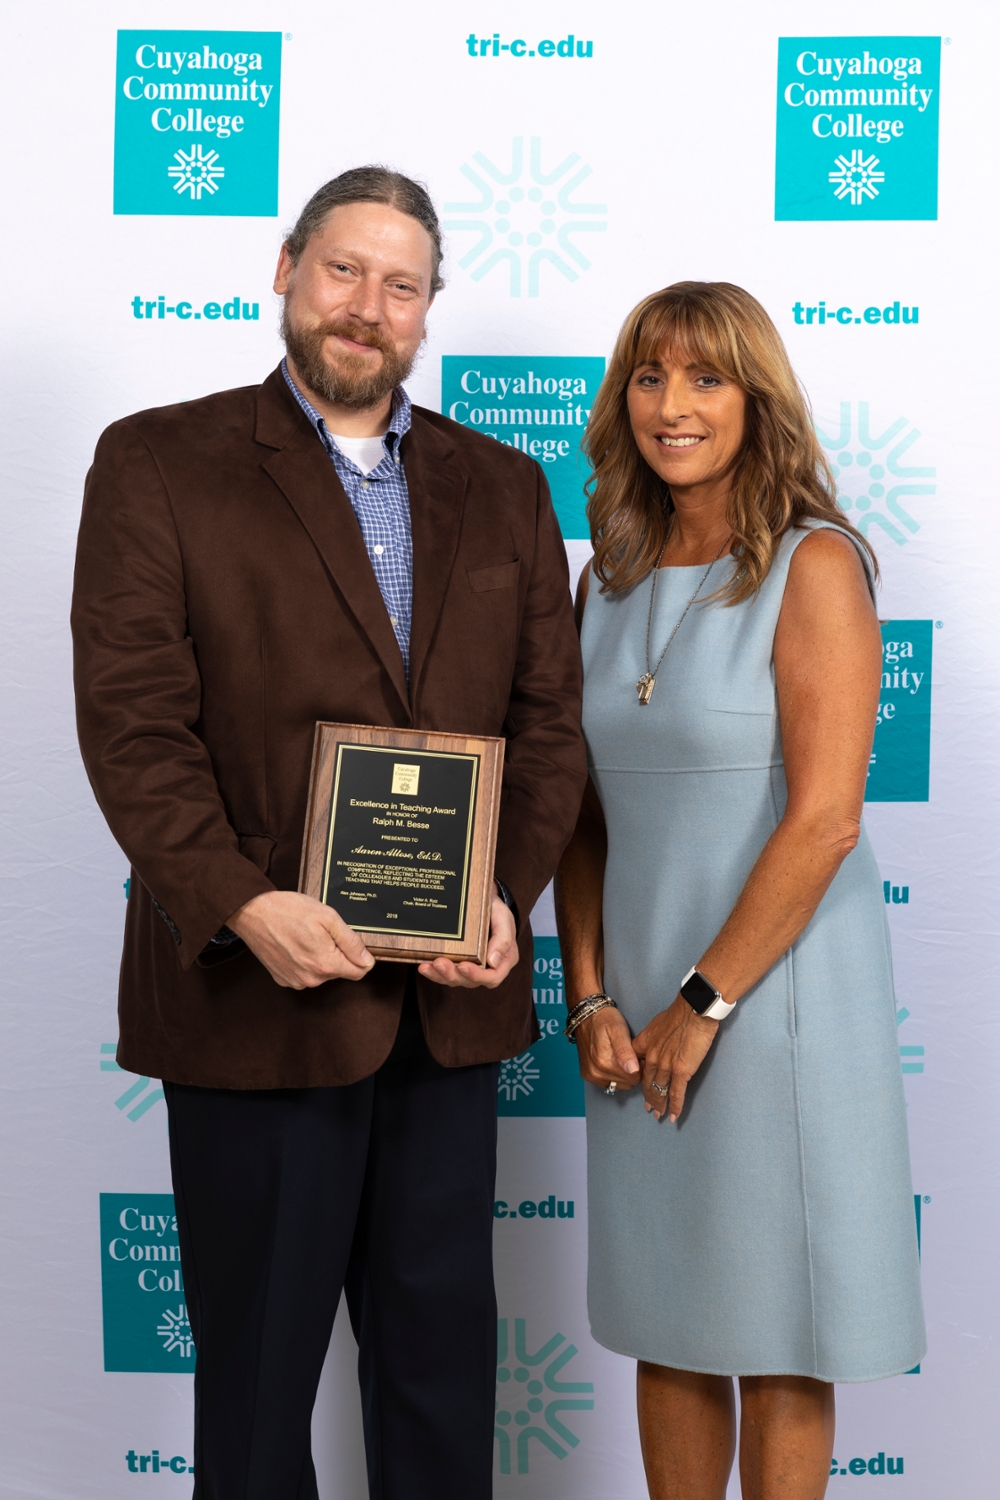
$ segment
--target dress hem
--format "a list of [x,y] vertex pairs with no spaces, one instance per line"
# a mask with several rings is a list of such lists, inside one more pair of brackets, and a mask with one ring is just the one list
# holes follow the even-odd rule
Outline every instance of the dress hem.
[[867,1383],[910,1373],[926,1356],[926,1350],[898,1366],[873,1374],[844,1374],[820,1373],[813,1369],[794,1369],[788,1368],[726,1369],[682,1363],[621,1347],[606,1340],[592,1329],[592,1335],[596,1342],[610,1351],[625,1357],[680,1371],[732,1378],[777,1377],[783,1376],[809,1378],[832,1384],[848,1384]]

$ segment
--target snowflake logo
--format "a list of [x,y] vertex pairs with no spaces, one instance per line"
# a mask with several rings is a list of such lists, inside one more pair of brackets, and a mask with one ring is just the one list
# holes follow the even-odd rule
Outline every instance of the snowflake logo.
[[[901,1045],[899,1049],[901,1061],[901,1071],[905,1074],[922,1074],[924,1070],[924,1062],[916,1059],[923,1059],[925,1055],[925,1048],[921,1045]],[[897,1028],[910,1017],[910,1013],[907,1008],[903,1007],[896,1011]]]
[[501,1063],[498,1085],[498,1094],[502,1094],[508,1102],[514,1102],[520,1093],[526,1097],[534,1092],[534,1084],[540,1076],[540,1071],[531,1053],[527,1052],[519,1057],[508,1059]]
[[163,1314],[162,1321],[156,1330],[158,1335],[164,1339],[164,1352],[179,1352],[182,1358],[190,1357],[194,1351],[194,1344],[186,1307],[183,1303],[175,1313],[168,1309]]
[[885,182],[885,172],[878,169],[879,158],[873,155],[865,159],[861,149],[854,149],[850,156],[840,155],[836,158],[836,169],[829,174],[829,180],[835,187],[835,196],[839,201],[849,196],[852,206],[858,206],[867,197],[873,199],[879,195],[879,185]]
[[518,1475],[529,1474],[533,1439],[561,1459],[581,1441],[559,1416],[561,1412],[593,1410],[594,1399],[579,1399],[586,1393],[593,1393],[593,1382],[567,1381],[556,1378],[579,1351],[558,1331],[533,1354],[527,1350],[526,1319],[514,1319],[514,1359],[509,1358],[508,1318],[498,1319],[497,1398],[495,1408],[495,1436],[498,1447],[499,1473],[509,1476],[515,1451]]
[[203,193],[213,194],[218,190],[219,180],[225,176],[225,168],[218,164],[218,152],[213,149],[206,154],[200,144],[194,144],[188,153],[181,149],[174,153],[174,159],[177,164],[168,168],[168,175],[175,179],[174,190],[180,194],[189,192],[193,201],[200,201]]
[[452,232],[475,232],[480,238],[458,263],[478,282],[498,266],[507,266],[510,296],[519,298],[526,283],[529,298],[540,295],[542,266],[551,265],[567,280],[574,283],[591,264],[574,237],[605,230],[606,204],[576,202],[571,196],[592,173],[575,152],[568,155],[550,171],[543,170],[541,139],[532,136],[525,173],[524,137],[513,138],[509,171],[498,167],[480,151],[459,169],[480,195],[474,202],[445,202],[445,213],[463,216],[445,221],[444,228]]
[[[117,1109],[128,1110],[128,1118],[135,1123],[151,1108],[165,1097],[162,1087],[151,1089],[130,1109],[127,1108],[149,1087],[151,1080],[149,1076],[140,1076],[114,1101]],[[123,1072],[115,1059],[118,1043],[100,1043],[100,1070],[107,1072]]]
[[[830,467],[838,485],[837,501],[845,512],[858,511],[860,515],[852,518],[861,533],[867,537],[873,525],[879,527],[898,545],[904,545],[908,539],[901,527],[913,535],[920,530],[920,524],[901,504],[902,497],[933,495],[937,492],[934,484],[906,482],[936,478],[935,467],[904,465],[901,458],[921,437],[920,431],[911,425],[907,417],[901,415],[880,434],[871,432],[868,402],[858,402],[855,420],[852,403],[843,401],[840,405],[840,431],[833,437],[817,426],[816,430],[821,445],[836,456]],[[882,449],[887,449],[883,462],[879,461]],[[876,508],[881,503],[889,515]]]

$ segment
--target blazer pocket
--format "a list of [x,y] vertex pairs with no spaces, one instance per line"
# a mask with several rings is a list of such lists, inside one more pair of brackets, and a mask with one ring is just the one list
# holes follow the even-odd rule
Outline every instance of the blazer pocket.
[[513,587],[517,582],[519,571],[519,557],[507,562],[483,568],[466,569],[471,590],[478,593]]
[[262,873],[267,874],[272,854],[277,841],[274,837],[265,835],[237,834],[239,853],[252,862]]

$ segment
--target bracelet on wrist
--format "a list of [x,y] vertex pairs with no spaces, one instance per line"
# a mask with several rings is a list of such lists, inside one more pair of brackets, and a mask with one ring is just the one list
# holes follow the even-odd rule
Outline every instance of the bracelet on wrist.
[[580,1025],[592,1015],[605,1008],[618,1008],[614,999],[604,992],[597,992],[586,997],[576,1004],[568,1014],[564,1034],[571,1043],[576,1044],[574,1034]]

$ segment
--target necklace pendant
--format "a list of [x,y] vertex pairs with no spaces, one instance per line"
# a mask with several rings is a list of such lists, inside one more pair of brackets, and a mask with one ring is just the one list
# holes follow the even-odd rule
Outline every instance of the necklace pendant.
[[649,704],[655,685],[655,676],[648,671],[641,676],[636,685],[640,705],[644,706]]

